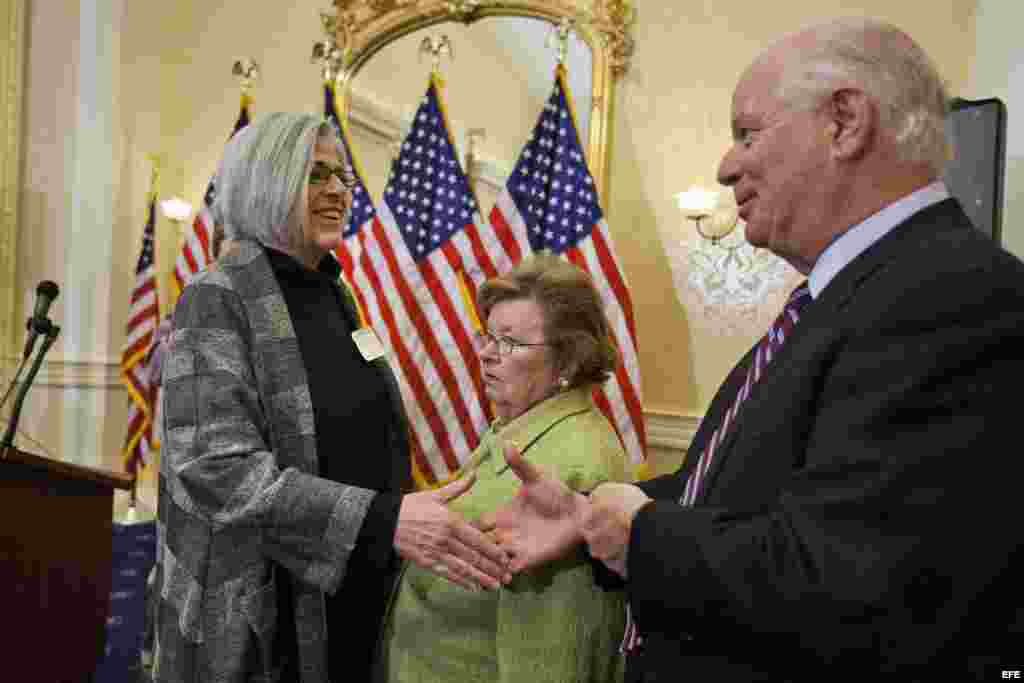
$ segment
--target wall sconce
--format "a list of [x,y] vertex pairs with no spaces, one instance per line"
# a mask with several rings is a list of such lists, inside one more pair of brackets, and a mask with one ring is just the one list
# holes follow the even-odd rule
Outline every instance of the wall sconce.
[[162,213],[180,229],[181,224],[185,222],[191,214],[192,210],[192,205],[177,197],[173,197],[162,201],[160,203]]
[[694,221],[696,230],[701,237],[718,246],[720,240],[730,234],[735,227],[738,220],[738,213],[729,207],[723,207],[719,205],[719,194],[695,185],[686,191],[677,193],[675,197],[679,208],[687,218]]
[[767,250],[755,248],[735,229],[739,221],[738,210],[731,198],[713,190],[696,185],[687,190],[673,195],[678,207],[687,220],[693,221],[697,236],[687,229],[681,234],[671,221],[658,224],[671,270],[677,295],[685,307],[699,312],[717,330],[729,333],[741,330],[755,334],[769,324],[772,318],[761,320],[762,309],[774,317],[776,309],[774,305],[764,306],[774,296],[783,296],[794,274],[790,266]]

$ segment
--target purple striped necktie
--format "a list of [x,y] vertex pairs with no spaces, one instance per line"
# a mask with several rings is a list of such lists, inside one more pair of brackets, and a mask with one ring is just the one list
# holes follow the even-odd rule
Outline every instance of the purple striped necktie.
[[[737,414],[740,406],[749,395],[752,387],[761,377],[768,364],[777,353],[799,320],[801,311],[812,300],[806,280],[791,293],[783,310],[758,344],[745,380],[731,406],[703,452],[694,471],[691,473],[679,502],[684,506],[691,506],[696,498],[702,480],[709,468],[716,448],[721,442]],[[620,652],[629,653],[643,642],[632,616],[630,606],[627,602],[627,611],[626,628]]]
[[712,436],[698,462],[688,479],[679,504],[689,506],[693,504],[713,460],[716,449],[721,443],[738,413],[740,407],[749,395],[753,386],[761,377],[773,357],[777,354],[799,320],[801,311],[812,300],[806,280],[791,293],[782,311],[757,346],[745,380],[738,392],[732,405],[723,418],[721,423]]

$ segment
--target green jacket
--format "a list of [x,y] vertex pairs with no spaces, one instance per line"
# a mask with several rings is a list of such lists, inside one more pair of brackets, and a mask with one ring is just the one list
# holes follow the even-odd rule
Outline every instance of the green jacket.
[[[570,558],[517,576],[511,584],[497,591],[471,592],[416,566],[407,566],[400,578],[385,627],[382,651],[384,676],[388,682],[445,683],[549,683],[584,682],[603,683],[621,680],[621,665],[618,647],[624,628],[624,604],[621,592],[607,592],[595,586],[590,564],[580,551]],[[620,443],[609,423],[594,405],[587,389],[577,389],[548,398],[502,428],[492,427],[484,436],[465,470],[477,467],[478,479],[470,491],[451,503],[451,508],[472,520],[512,498],[519,486],[518,478],[507,469],[500,445],[507,440],[517,445],[530,461],[554,472],[574,490],[587,491],[604,481],[627,481],[627,465]]]

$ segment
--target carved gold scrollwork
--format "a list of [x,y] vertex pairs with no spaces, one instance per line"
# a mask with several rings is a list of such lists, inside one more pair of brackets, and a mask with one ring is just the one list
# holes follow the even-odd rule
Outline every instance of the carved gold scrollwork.
[[378,12],[387,12],[398,8],[417,4],[417,0],[368,0],[368,3],[372,9]]
[[598,36],[609,51],[611,72],[617,79],[627,71],[634,51],[634,42],[630,32],[637,12],[633,0],[333,0],[338,14],[337,31],[338,45],[358,52],[373,42],[372,38],[415,20],[430,22],[446,18],[467,24],[486,15],[509,14],[530,15],[547,18],[557,23],[564,17],[585,25]]
[[451,17],[457,21],[468,23],[473,20],[474,16],[480,8],[481,4],[478,0],[447,0],[445,4]]
[[630,32],[636,16],[636,8],[630,0],[593,0],[591,10],[584,13],[600,34],[611,52],[611,69],[615,77],[620,77],[626,73],[635,48],[635,44]]
[[356,73],[379,50],[389,43],[415,31],[447,21],[469,24],[488,17],[505,16],[531,17],[550,22],[557,26],[569,20],[574,30],[590,49],[592,66],[592,113],[586,146],[588,163],[602,196],[608,196],[607,169],[609,161],[608,143],[611,125],[611,108],[615,82],[628,71],[634,50],[634,43],[631,33],[636,14],[634,0],[334,0],[337,15],[335,41],[346,57],[338,83],[342,116],[349,105],[347,92]]

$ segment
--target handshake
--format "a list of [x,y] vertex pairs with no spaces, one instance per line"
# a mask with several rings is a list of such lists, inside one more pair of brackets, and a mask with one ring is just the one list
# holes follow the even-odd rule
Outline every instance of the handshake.
[[508,445],[504,454],[509,467],[521,483],[516,496],[470,525],[444,505],[470,489],[476,479],[474,473],[436,490],[410,494],[403,499],[394,545],[400,555],[468,589],[496,589],[510,581],[513,574],[539,566],[568,555],[581,543],[586,543],[590,553],[621,577],[627,578],[627,554],[632,522],[638,510],[651,499],[635,485],[604,482],[587,496],[571,490],[556,478],[524,459],[515,447]]

